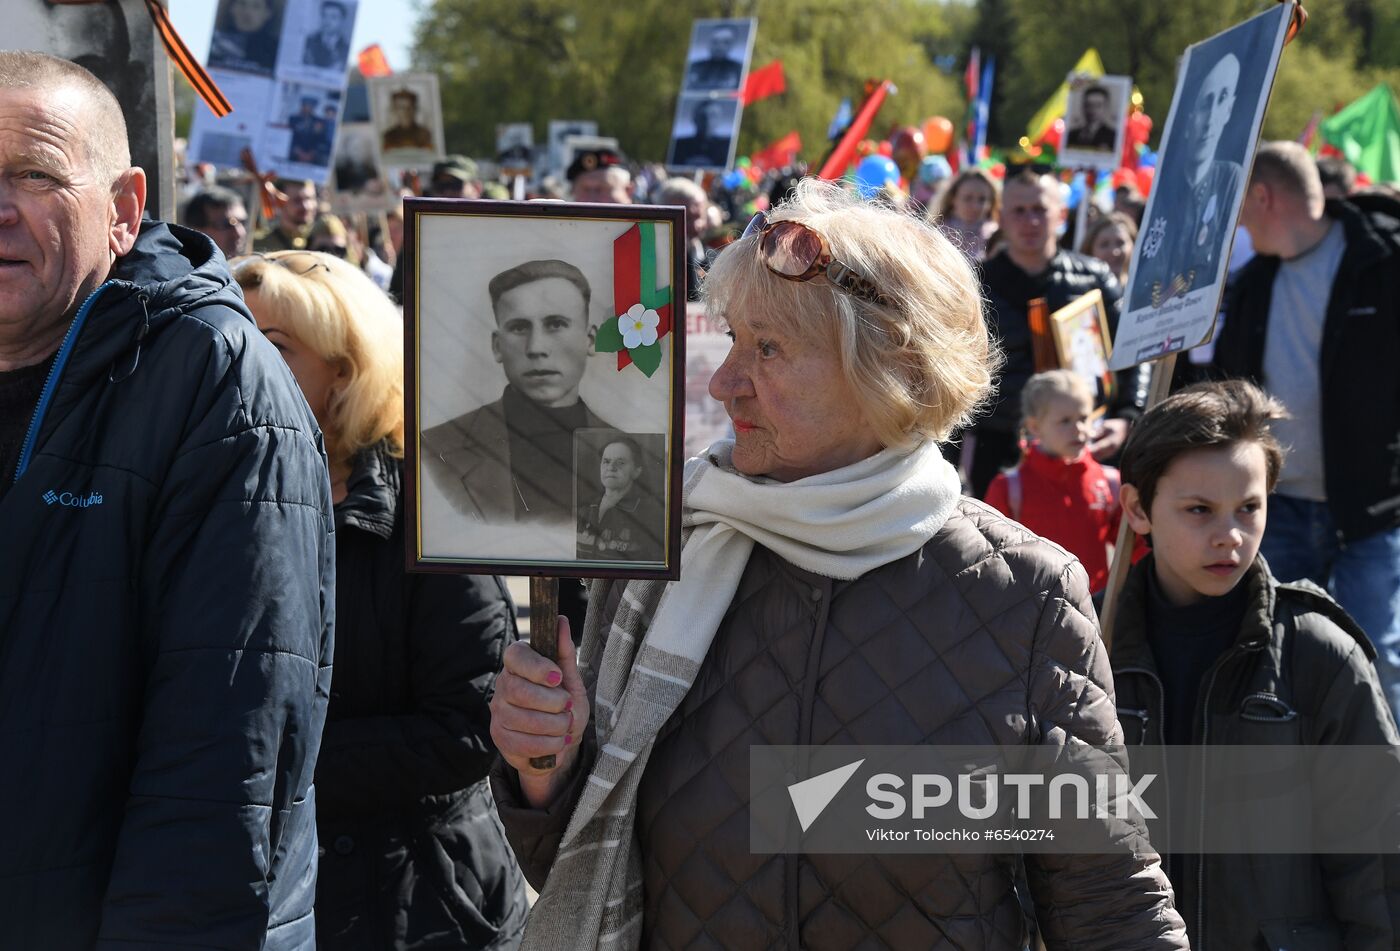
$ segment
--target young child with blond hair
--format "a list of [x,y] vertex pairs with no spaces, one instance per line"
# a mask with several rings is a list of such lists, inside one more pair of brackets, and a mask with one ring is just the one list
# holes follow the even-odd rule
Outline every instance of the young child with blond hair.
[[1111,546],[1116,538],[1121,515],[1118,499],[1118,470],[1097,463],[1087,448],[1092,433],[1093,393],[1085,380],[1071,371],[1060,369],[1032,375],[1022,390],[1022,426],[1027,442],[1019,464],[997,475],[990,484],[985,501],[1039,535],[1057,543],[1080,559],[1088,574],[1092,591],[1099,592],[1107,583]]

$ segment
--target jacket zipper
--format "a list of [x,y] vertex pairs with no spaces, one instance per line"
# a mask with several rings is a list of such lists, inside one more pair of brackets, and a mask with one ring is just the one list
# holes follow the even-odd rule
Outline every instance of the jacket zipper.
[[[1199,787],[1198,805],[1197,904],[1197,936],[1196,951],[1204,951],[1206,945],[1204,923],[1205,919],[1204,866],[1204,822],[1199,818],[1205,815],[1206,775],[1205,765],[1208,761],[1208,756],[1203,755]],[[1237,645],[1221,656],[1211,670],[1199,707],[1202,719],[1202,732],[1199,746],[1205,747],[1209,745],[1209,699],[1220,670],[1236,656],[1244,652]]]
[[51,399],[53,387],[66,364],[77,336],[96,298],[114,282],[106,281],[91,292],[80,307],[78,313],[70,324],[47,376],[23,443],[12,481],[12,485],[18,482],[29,463],[38,431]]
[[[1157,690],[1158,721],[1162,732],[1162,740],[1165,745],[1165,691],[1163,683],[1157,673],[1149,669],[1140,667],[1128,667],[1119,669],[1118,673],[1123,674],[1131,673],[1144,675],[1152,681]],[[1170,783],[1166,768],[1166,758],[1163,757],[1162,763],[1164,786],[1164,797],[1165,814],[1169,819],[1171,814],[1170,789]],[[1147,728],[1144,722],[1142,746],[1147,744]]]

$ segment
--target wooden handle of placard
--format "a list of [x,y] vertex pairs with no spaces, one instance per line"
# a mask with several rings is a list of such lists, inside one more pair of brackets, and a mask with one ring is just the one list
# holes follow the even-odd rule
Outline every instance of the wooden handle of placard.
[[[1133,532],[1125,516],[1121,521],[1103,600],[1103,609],[1100,614],[1101,636],[1107,651],[1111,649],[1114,624],[1117,612],[1117,601],[1132,562],[1133,547]],[[1169,392],[1178,354],[1172,353],[1154,362],[1146,409],[1150,409],[1165,399]]]
[[[558,609],[559,583],[557,578],[545,577],[531,577],[529,581],[530,595],[530,645],[536,652],[552,661],[558,661]],[[531,758],[530,765],[536,769],[553,769],[555,765],[555,754]]]

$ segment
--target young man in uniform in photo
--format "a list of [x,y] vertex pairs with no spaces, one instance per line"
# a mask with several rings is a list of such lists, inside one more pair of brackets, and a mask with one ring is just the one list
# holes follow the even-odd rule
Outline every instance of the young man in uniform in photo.
[[346,5],[336,0],[324,0],[320,6],[320,29],[308,38],[303,49],[303,64],[328,69],[344,69],[349,55],[349,40],[345,30],[348,13]]
[[393,92],[390,97],[390,107],[394,122],[383,131],[381,141],[383,151],[389,151],[403,149],[433,149],[433,139],[431,130],[417,120],[418,96],[411,89],[401,88]]
[[705,59],[695,61],[689,67],[685,89],[716,91],[737,89],[742,75],[743,64],[731,56],[738,38],[735,30],[726,24],[712,29],[708,43],[709,56]]
[[[1141,225],[1143,247],[1128,301],[1130,311],[1157,306],[1214,283],[1221,255],[1229,254],[1227,232],[1234,230],[1230,212],[1246,178],[1240,162],[1218,157],[1220,142],[1234,114],[1241,67],[1237,56],[1227,53],[1212,65],[1184,110],[1179,131],[1187,161],[1173,164],[1154,184],[1153,219]],[[1171,143],[1173,154],[1181,154],[1175,137]]]
[[1380,195],[1325,201],[1316,165],[1304,146],[1274,141],[1259,148],[1241,214],[1241,223],[1251,236],[1257,254],[1238,276],[1227,297],[1223,327],[1214,352],[1214,367],[1224,375],[1254,380],[1286,405],[1291,418],[1275,427],[1289,451],[1288,466],[1270,503],[1270,523],[1262,549],[1280,580],[1306,578],[1326,588],[1378,645],[1377,668],[1393,709],[1400,710],[1400,372],[1400,203]]
[[1082,119],[1068,130],[1066,144],[1071,148],[1093,151],[1112,151],[1116,142],[1117,129],[1109,120],[1108,110],[1111,99],[1108,89],[1100,85],[1091,85],[1082,92],[1080,100]]
[[[1056,231],[1066,214],[1057,180],[1028,168],[1004,183],[1000,216],[1001,228],[1006,237],[1005,250],[986,259],[982,269],[983,288],[988,300],[987,317],[1006,355],[993,412],[974,425],[969,482],[973,495],[983,498],[996,472],[1018,463],[1021,390],[1035,370],[1028,314],[1029,301],[1043,297],[1051,314],[1096,288],[1103,296],[1111,333],[1116,327],[1122,290],[1105,262],[1059,248]],[[1124,443],[1130,423],[1146,402],[1147,374],[1142,367],[1118,373],[1116,393],[1108,405],[1105,418],[1088,448],[1096,459],[1110,462]]]
[[596,329],[588,322],[591,290],[585,276],[574,266],[558,259],[526,262],[492,277],[488,288],[497,327],[491,333],[492,352],[508,380],[500,399],[422,432],[423,468],[457,513],[492,525],[520,521],[567,524],[573,531],[573,467],[575,430],[613,427],[599,418],[579,397],[579,387],[592,350]]

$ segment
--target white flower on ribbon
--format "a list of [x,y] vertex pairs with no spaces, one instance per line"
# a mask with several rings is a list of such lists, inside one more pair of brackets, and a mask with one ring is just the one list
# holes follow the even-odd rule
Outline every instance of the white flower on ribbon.
[[622,336],[624,346],[629,350],[642,346],[649,346],[657,342],[658,334],[659,315],[654,309],[645,308],[640,302],[632,305],[626,313],[618,318],[618,323]]

